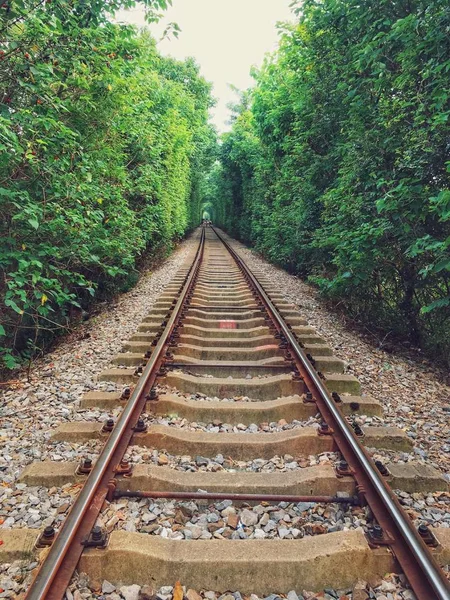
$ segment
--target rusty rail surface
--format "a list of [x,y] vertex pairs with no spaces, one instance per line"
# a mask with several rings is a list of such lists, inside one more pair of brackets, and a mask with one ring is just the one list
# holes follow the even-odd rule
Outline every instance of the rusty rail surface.
[[275,327],[288,344],[299,373],[306,385],[339,450],[350,467],[349,471],[354,475],[359,493],[366,501],[379,525],[373,533],[372,542],[374,546],[388,546],[393,552],[418,600],[450,600],[450,584],[428,548],[414,527],[410,519],[399,503],[395,495],[383,478],[372,459],[364,448],[304,351],[285,321],[245,262],[217,230],[212,227],[219,240],[223,243],[234,259],[250,286],[262,301]]
[[26,600],[62,600],[68,585],[108,493],[109,483],[114,477],[117,466],[121,463],[134,432],[134,428],[145,406],[147,396],[152,388],[168,347],[170,337],[180,316],[186,299],[195,282],[201,264],[205,240],[205,232],[202,228],[200,243],[194,260],[183,285],[177,302],[154,350],[132,394],[120,416],[101,453],[49,551],[26,595]]

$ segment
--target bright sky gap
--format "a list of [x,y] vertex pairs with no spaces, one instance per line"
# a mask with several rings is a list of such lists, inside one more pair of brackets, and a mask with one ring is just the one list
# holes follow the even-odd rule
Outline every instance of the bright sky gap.
[[[230,87],[230,83],[243,91],[251,86],[253,81],[250,72],[251,66],[261,66],[265,54],[276,49],[278,41],[277,22],[289,21],[293,18],[289,6],[291,0],[200,0],[173,0],[173,6],[167,11],[159,24],[149,26],[153,34],[159,40],[168,23],[176,22],[182,30],[178,39],[174,38],[162,40],[158,45],[160,51],[165,55],[170,55],[181,60],[190,56],[194,57],[201,67],[202,75],[214,85],[213,94],[217,101],[217,105],[212,111],[212,121],[220,132],[228,129],[227,123],[229,116],[228,103],[236,101],[236,96]],[[141,27],[145,27],[144,10],[140,7],[127,11],[120,11],[117,16],[117,21],[131,23]]]

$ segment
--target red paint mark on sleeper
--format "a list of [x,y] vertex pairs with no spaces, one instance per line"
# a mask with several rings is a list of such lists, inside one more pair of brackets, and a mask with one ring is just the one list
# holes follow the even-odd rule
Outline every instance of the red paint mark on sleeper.
[[223,320],[225,321],[220,321],[219,328],[222,329],[237,329],[237,325],[236,321],[232,320]]

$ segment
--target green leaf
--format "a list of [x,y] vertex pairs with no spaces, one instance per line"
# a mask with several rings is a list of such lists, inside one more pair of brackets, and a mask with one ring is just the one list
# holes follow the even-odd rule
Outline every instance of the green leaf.
[[443,270],[450,270],[450,260],[449,258],[439,261],[433,268],[433,272],[437,273]]
[[11,308],[16,312],[21,315],[25,312],[21,309],[19,307],[15,302],[15,301],[10,298],[5,298],[4,303],[7,306]]
[[32,217],[32,218],[27,219],[27,221],[33,228],[37,230],[39,226],[39,222],[36,218]]
[[20,366],[20,362],[13,356],[8,352],[3,355],[2,359],[6,367],[11,370],[18,368]]
[[438,308],[443,308],[449,306],[450,306],[450,298],[444,298],[435,301],[428,305],[421,308],[421,314],[425,314],[429,313]]

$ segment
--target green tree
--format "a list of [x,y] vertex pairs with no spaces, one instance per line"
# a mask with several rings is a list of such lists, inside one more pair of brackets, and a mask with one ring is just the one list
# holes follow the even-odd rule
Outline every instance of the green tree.
[[[208,122],[208,110],[212,104],[209,84],[200,76],[198,67],[191,59],[183,63],[160,56],[150,35],[137,33],[133,27],[114,25],[107,18],[119,7],[134,5],[130,2],[67,2],[56,0],[32,6],[26,2],[2,3],[0,50],[0,202],[2,213],[0,251],[0,312],[4,362],[12,367],[69,324],[75,313],[88,307],[93,298],[106,297],[135,283],[140,257],[164,252],[200,219],[197,209],[192,204],[193,184],[209,166],[206,156],[215,136]],[[155,18],[155,10],[166,7],[165,0],[148,1],[149,18]]]
[[298,23],[285,27],[277,54],[268,58],[256,78],[256,86],[250,93],[250,103],[235,120],[233,130],[222,139],[222,177],[217,186],[216,201],[223,225],[235,234],[251,242],[270,259],[313,280],[330,297],[339,299],[354,316],[412,341],[449,360],[450,278],[449,178],[450,52],[450,8],[444,0],[408,1],[305,0],[298,10]]

